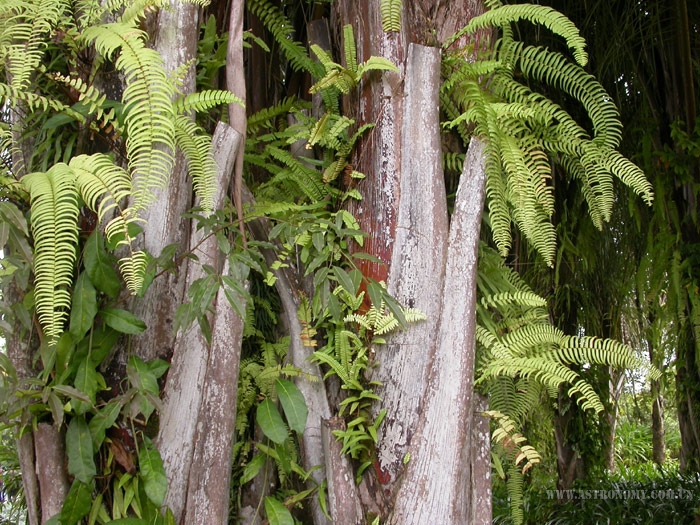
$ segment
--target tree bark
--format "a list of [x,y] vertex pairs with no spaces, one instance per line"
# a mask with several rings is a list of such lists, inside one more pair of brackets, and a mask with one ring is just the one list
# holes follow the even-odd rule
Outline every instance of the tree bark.
[[[471,513],[471,465],[474,361],[475,351],[477,254],[484,195],[485,178],[483,144],[477,139],[472,139],[460,181],[455,208],[451,221],[439,328],[436,337],[436,347],[431,352],[428,383],[417,429],[410,446],[411,458],[397,497],[390,523],[402,524],[435,522],[440,523],[466,523]],[[451,432],[445,432],[445,425],[449,422]]]
[[65,467],[66,461],[64,452],[65,448],[63,437],[55,425],[48,423],[39,423],[34,433],[34,441],[36,456],[36,469],[41,497],[41,508],[42,522],[61,512],[62,506],[69,489],[67,474]]

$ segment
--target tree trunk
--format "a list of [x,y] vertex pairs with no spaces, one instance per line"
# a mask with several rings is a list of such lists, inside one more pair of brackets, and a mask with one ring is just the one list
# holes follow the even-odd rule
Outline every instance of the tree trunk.
[[336,3],[336,26],[353,23],[359,63],[374,55],[386,57],[397,65],[399,73],[388,72],[361,83],[358,101],[349,96],[344,103],[345,113],[356,118],[358,126],[372,121],[376,126],[362,141],[352,165],[368,177],[360,186],[364,199],[352,211],[370,237],[362,249],[378,257],[383,264],[365,264],[361,269],[366,276],[388,282],[388,291],[404,305],[421,309],[429,319],[392,336],[378,355],[373,378],[384,383],[379,392],[388,415],[380,428],[375,467],[363,480],[361,495],[366,512],[378,512],[390,523],[465,523],[490,516],[490,486],[484,479],[490,470],[490,456],[482,446],[488,442],[488,422],[475,413],[473,393],[476,259],[483,202],[484,173],[482,143],[472,140],[461,180],[454,214],[449,227],[443,174],[439,107],[440,51],[433,46],[481,12],[480,2],[457,1],[448,6],[440,2],[413,2],[404,9],[401,32],[383,33],[378,9],[367,1]]

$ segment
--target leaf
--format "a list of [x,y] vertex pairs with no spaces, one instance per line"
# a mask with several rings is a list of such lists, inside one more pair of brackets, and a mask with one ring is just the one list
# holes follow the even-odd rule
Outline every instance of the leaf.
[[115,520],[109,521],[109,525],[149,525],[149,522],[143,519],[137,518],[122,518]]
[[114,299],[118,297],[122,287],[120,279],[112,261],[112,259],[106,251],[104,245],[104,240],[99,232],[95,230],[88,239],[84,247],[83,260],[88,276],[97,289]]
[[242,475],[240,479],[240,484],[241,486],[255,478],[259,472],[266,462],[267,458],[264,454],[256,454],[253,458],[245,467]]
[[[66,444],[68,460],[68,472],[74,476],[78,480],[86,484],[90,484],[96,474],[96,468],[93,456],[93,445],[91,436],[88,425],[82,416],[77,416],[72,419],[68,426],[66,433]],[[85,513],[89,512],[89,506]]]
[[82,339],[92,326],[94,318],[98,312],[97,303],[96,290],[86,273],[81,273],[74,286],[69,330],[75,341]]
[[79,365],[74,382],[75,388],[87,396],[90,402],[81,401],[74,406],[77,414],[83,414],[95,404],[97,392],[101,389],[104,384],[104,380],[99,372],[96,371],[95,367],[87,357]]
[[85,516],[89,513],[92,505],[92,490],[91,486],[76,479],[73,483],[64,502],[60,515],[60,523],[63,525],[68,525],[77,523]]
[[90,421],[88,426],[92,437],[94,450],[97,450],[104,440],[105,438],[106,430],[114,424],[120,413],[122,405],[119,401],[113,399],[97,412]]
[[303,395],[296,385],[292,381],[281,379],[277,379],[275,383],[276,390],[290,428],[300,434],[302,434],[305,428],[308,415],[308,409]]
[[268,398],[258,405],[256,412],[256,420],[265,435],[274,442],[280,444],[284,442],[288,436],[288,430],[275,404]]
[[265,498],[264,503],[266,515],[270,525],[294,525],[294,520],[291,514],[284,504],[272,497],[269,496]]
[[99,312],[106,324],[113,329],[125,334],[134,335],[141,333],[147,328],[144,322],[132,313],[121,309],[113,308],[105,308]]
[[160,454],[150,439],[146,437],[143,445],[139,450],[139,464],[141,477],[144,482],[144,489],[149,500],[158,506],[162,506],[167,489],[167,479]]
[[356,291],[352,280],[348,274],[343,269],[339,267],[335,267],[333,270],[338,280],[338,283],[349,293],[354,295]]

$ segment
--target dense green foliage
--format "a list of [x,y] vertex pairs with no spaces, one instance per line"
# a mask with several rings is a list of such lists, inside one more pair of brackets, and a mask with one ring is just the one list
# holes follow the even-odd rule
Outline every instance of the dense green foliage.
[[[123,379],[114,384],[106,373],[113,355],[147,327],[125,305],[129,295],[141,296],[150,284],[193,253],[175,256],[175,247],[154,255],[139,249],[143,210],[153,202],[154,192],[166,187],[178,151],[185,155],[198,205],[189,215],[207,235],[215,237],[231,272],[221,275],[211,268],[191,288],[175,319],[177,329],[186,329],[196,321],[206,337],[212,337],[208,316],[219,288],[245,321],[234,456],[235,512],[250,481],[268,475],[272,489],[261,502],[272,524],[304,518],[306,501],[314,496],[325,506],[324,485],[305,486],[311,475],[300,466],[299,436],[305,428],[307,406],[293,379],[310,380],[285,360],[289,341],[278,324],[279,304],[272,289],[279,271],[291,267],[306,284],[298,314],[303,327],[302,341],[342,393],[336,410],[347,426],[333,432],[352,461],[358,481],[371,464],[383,417],[371,372],[387,333],[423,319],[422,313],[403,307],[357,269],[365,236],[343,203],[363,199],[353,183],[366,177],[347,164],[360,139],[373,125],[360,126],[340,112],[342,96],[353,94],[371,73],[397,69],[381,56],[358,64],[352,27],[343,28],[342,61],[314,44],[309,51],[295,40],[288,12],[264,0],[251,0],[248,6],[271,35],[268,44],[255,34],[247,39],[291,68],[311,76],[310,92],[323,98],[323,114],[312,118],[309,103],[292,95],[249,116],[244,171],[257,201],[245,210],[246,222],[263,219],[269,228],[267,240],[244,243],[236,233],[233,206],[212,210],[215,170],[207,128],[221,117],[217,105],[240,102],[228,92],[210,90],[182,96],[177,83],[184,71],[168,72],[140,26],[146,12],[164,2],[123,3],[73,2],[33,2],[24,0],[0,6],[0,60],[9,81],[0,85],[0,98],[20,116],[8,119],[0,137],[8,152],[0,192],[0,245],[6,246],[1,274],[4,293],[2,330],[8,335],[20,334],[37,357],[37,377],[17,377],[12,364],[2,356],[3,422],[21,432],[47,421],[66,431],[68,470],[74,480],[59,520],[72,524],[86,517],[94,524],[129,517],[170,524],[171,514],[159,512],[168,486],[160,456],[152,441],[167,362],[128,356]],[[487,138],[487,222],[498,252],[483,244],[480,262],[477,386],[490,396],[496,471],[506,479],[514,521],[522,520],[522,480],[542,457],[524,437],[535,413],[561,390],[584,410],[602,413],[605,402],[575,365],[590,364],[639,367],[642,361],[624,344],[579,333],[567,335],[551,323],[544,300],[503,262],[512,247],[511,223],[515,223],[548,265],[556,262],[554,169],[563,169],[578,183],[595,227],[611,219],[616,178],[651,202],[652,189],[639,169],[616,151],[622,137],[618,113],[602,86],[582,69],[586,61],[583,41],[572,23],[554,10],[538,6],[503,6],[491,1],[493,10],[471,22],[464,34],[488,27],[500,27],[501,40],[475,63],[458,54],[445,54],[442,101],[448,122],[466,140],[472,132]],[[211,86],[225,63],[212,18],[203,25],[197,73],[199,86]],[[564,38],[575,59],[517,41],[510,25],[522,19],[540,24]],[[582,105],[591,124],[583,124],[533,85],[564,93]],[[401,3],[387,0],[381,3],[385,31],[399,31]],[[123,93],[102,92],[100,82],[115,67],[124,82]],[[117,22],[102,22],[108,10]],[[459,153],[446,161],[459,166]],[[12,125],[21,121],[24,135]]]

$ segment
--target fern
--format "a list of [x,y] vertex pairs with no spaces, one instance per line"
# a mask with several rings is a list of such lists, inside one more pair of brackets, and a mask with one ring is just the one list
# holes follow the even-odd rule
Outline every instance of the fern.
[[39,320],[50,343],[54,343],[62,331],[70,305],[70,289],[77,255],[78,231],[78,198],[74,183],[75,175],[67,165],[60,162],[45,173],[32,173],[21,179],[31,196],[31,225],[34,243],[35,305]]
[[164,187],[167,183],[174,164],[173,148],[175,144],[174,113],[172,102],[175,93],[173,87],[168,81],[160,54],[145,46],[146,34],[130,25],[115,23],[86,29],[82,37],[88,42],[94,42],[96,48],[103,56],[110,58],[119,50],[115,65],[125,76],[127,86],[123,95],[127,155],[133,179],[133,208],[138,211],[145,208],[154,201],[153,189]]
[[211,138],[189,117],[179,115],[175,118],[174,137],[177,145],[184,153],[188,163],[189,171],[193,181],[194,191],[200,200],[199,204],[205,212],[210,213],[214,210],[217,185],[217,166],[212,154]]
[[383,32],[397,32],[401,31],[401,26],[402,0],[381,0],[380,5],[380,10],[382,25]]
[[[461,36],[491,26],[501,27],[502,36],[488,58],[472,64],[457,55],[448,55],[444,61],[445,80],[441,100],[448,100],[452,119],[449,125],[456,128],[464,135],[466,126],[474,127],[474,133],[486,138],[486,192],[491,230],[501,255],[507,254],[511,244],[511,222],[515,223],[548,264],[552,265],[556,247],[556,234],[550,219],[554,209],[551,181],[551,162],[558,162],[575,178],[580,180],[593,222],[599,228],[610,219],[614,200],[613,177],[618,178],[650,204],[653,197],[652,189],[641,170],[614,150],[620,144],[621,128],[618,111],[600,84],[581,68],[586,62],[585,43],[572,23],[551,8],[535,5],[503,5],[495,1],[490,3],[495,8],[474,19],[444,45],[446,49]],[[576,64],[560,54],[514,41],[510,24],[522,19],[543,25],[564,38],[575,56]],[[557,104],[515,79],[516,72],[528,81],[550,85],[580,102],[591,120],[592,136]],[[455,117],[456,108],[461,108],[461,113]]]
[[253,14],[258,17],[263,24],[273,35],[277,43],[294,70],[299,71],[305,71],[315,76],[320,76],[321,72],[318,64],[312,61],[303,45],[293,39],[293,25],[279,8],[267,0],[249,0],[246,5]]

